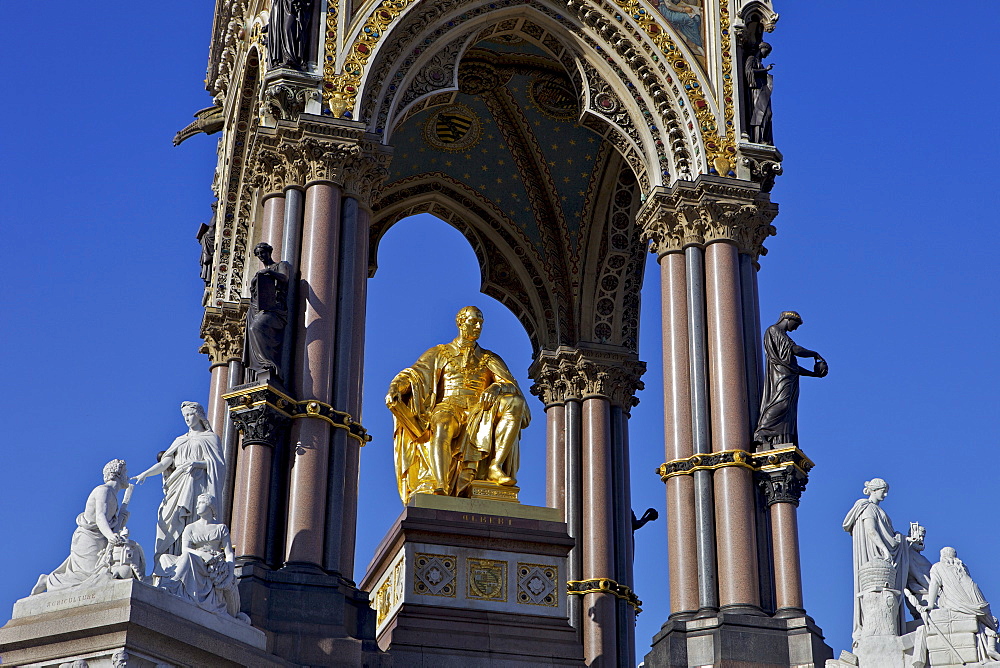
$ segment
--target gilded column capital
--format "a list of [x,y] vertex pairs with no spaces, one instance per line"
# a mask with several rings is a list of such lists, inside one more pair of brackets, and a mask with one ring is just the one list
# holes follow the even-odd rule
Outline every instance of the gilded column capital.
[[205,341],[198,352],[208,355],[211,364],[224,364],[234,359],[242,359],[247,305],[242,303],[223,302],[222,307],[206,306],[200,330],[200,337]]
[[262,129],[258,134],[253,154],[252,172],[254,183],[268,192],[280,191],[290,186],[303,186],[314,181],[328,181],[343,187],[345,194],[356,198],[367,206],[387,175],[391,151],[353,122],[301,115],[297,122],[278,121],[274,128]]
[[574,399],[579,400],[592,397],[602,397],[627,411],[640,402],[634,394],[645,387],[640,379],[646,368],[645,363],[636,359],[635,355],[625,351],[560,347],[556,351],[543,350],[529,369],[529,374],[535,382],[529,390],[548,406]]
[[751,255],[755,260],[767,252],[763,245],[764,240],[777,232],[771,223],[779,210],[757,184],[702,177],[693,182],[679,182],[669,189],[658,186],[648,197],[636,217],[651,251],[659,255],[679,251],[690,245],[702,245],[718,241],[727,241],[735,244],[741,253]]

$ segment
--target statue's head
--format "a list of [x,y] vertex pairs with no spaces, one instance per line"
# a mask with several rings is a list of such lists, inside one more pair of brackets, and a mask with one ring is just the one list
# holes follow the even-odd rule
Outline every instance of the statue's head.
[[945,546],[940,551],[940,556],[942,560],[954,559],[957,558],[957,552],[955,548]]
[[184,418],[185,422],[190,428],[198,430],[211,431],[211,425],[207,419],[203,406],[196,402],[186,401],[181,403],[181,411]]
[[762,41],[759,45],[758,49],[761,57],[765,58],[771,53],[772,49],[771,45],[769,43]]
[[106,482],[110,482],[115,480],[119,480],[127,484],[126,468],[126,464],[125,460],[119,459],[114,459],[107,463],[103,469],[103,480]]
[[470,340],[477,340],[481,332],[483,320],[483,313],[476,307],[472,306],[468,306],[461,309],[456,316],[456,324],[463,338]]
[[208,510],[214,519],[217,515],[217,511],[215,497],[208,493],[202,493],[197,497],[196,504],[196,513],[200,515]]
[[779,323],[784,322],[786,323],[786,328],[790,331],[797,329],[802,323],[802,318],[796,311],[783,311],[779,317]]
[[253,254],[264,263],[271,259],[271,255],[273,251],[273,247],[269,244],[265,242],[261,242],[254,247]]
[[884,499],[888,492],[889,486],[885,480],[880,478],[874,478],[871,480],[865,482],[863,493],[873,499],[880,501]]

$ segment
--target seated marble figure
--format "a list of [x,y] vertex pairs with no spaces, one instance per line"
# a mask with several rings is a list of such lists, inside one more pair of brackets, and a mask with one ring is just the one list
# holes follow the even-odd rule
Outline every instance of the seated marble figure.
[[214,614],[226,615],[249,623],[248,617],[240,611],[240,599],[234,569],[234,556],[228,526],[215,520],[216,513],[214,496],[202,494],[197,497],[196,508],[198,519],[185,527],[181,539],[182,550],[180,555],[162,555],[161,560],[162,573],[156,579],[156,585]]

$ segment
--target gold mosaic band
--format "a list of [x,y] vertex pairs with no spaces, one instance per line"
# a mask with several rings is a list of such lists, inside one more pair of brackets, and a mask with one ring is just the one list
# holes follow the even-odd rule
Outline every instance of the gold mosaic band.
[[297,401],[268,385],[257,385],[250,387],[242,388],[222,396],[232,411],[266,406],[289,418],[295,419],[304,418],[313,418],[322,420],[339,429],[347,430],[349,436],[359,441],[361,446],[372,440],[366,429],[347,412],[337,410],[328,404],[315,400]]
[[814,467],[814,463],[796,446],[754,453],[743,450],[731,450],[695,455],[685,458],[670,461],[660,465],[656,470],[662,481],[678,475],[689,475],[700,470],[710,470],[732,466],[742,467],[754,471],[774,471],[785,468],[792,467],[806,474]]
[[611,594],[624,601],[634,608],[636,615],[640,614],[642,602],[628,586],[621,584],[610,578],[597,578],[593,579],[567,582],[567,594],[572,595],[583,595],[591,593],[604,593]]

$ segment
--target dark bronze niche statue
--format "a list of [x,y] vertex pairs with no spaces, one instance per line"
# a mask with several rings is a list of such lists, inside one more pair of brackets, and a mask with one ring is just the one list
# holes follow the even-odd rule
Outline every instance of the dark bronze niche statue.
[[291,266],[288,262],[274,262],[271,256],[273,247],[263,242],[254,247],[254,254],[264,265],[252,279],[250,288],[251,296],[246,325],[246,343],[244,355],[245,368],[258,373],[269,372],[271,377],[279,380],[283,378],[280,362],[288,315],[287,297]]
[[302,70],[308,60],[310,37],[310,29],[313,10],[313,0],[273,0],[267,31],[267,43],[269,68],[286,68]]
[[209,286],[211,282],[215,248],[216,218],[218,202],[214,202],[212,205],[213,214],[209,223],[201,225],[196,238],[199,242],[201,246],[200,267],[200,275],[206,286]]
[[774,64],[764,65],[763,60],[771,53],[771,46],[766,42],[762,41],[750,49],[750,53],[746,59],[744,69],[745,81],[749,94],[750,106],[748,116],[749,137],[752,142],[756,143],[773,145],[772,124],[771,94],[773,89],[773,76],[769,73]]
[[[799,346],[788,336],[788,332],[798,328],[803,321],[797,312],[787,311],[781,314],[779,321],[766,330],[763,345],[766,357],[765,381],[758,424],[754,436],[758,449],[769,449],[783,444],[798,445],[797,428],[797,406],[799,394],[799,376],[825,377],[828,372],[828,364],[819,354]],[[812,357],[815,361],[813,371],[801,367],[797,362],[796,357]]]

